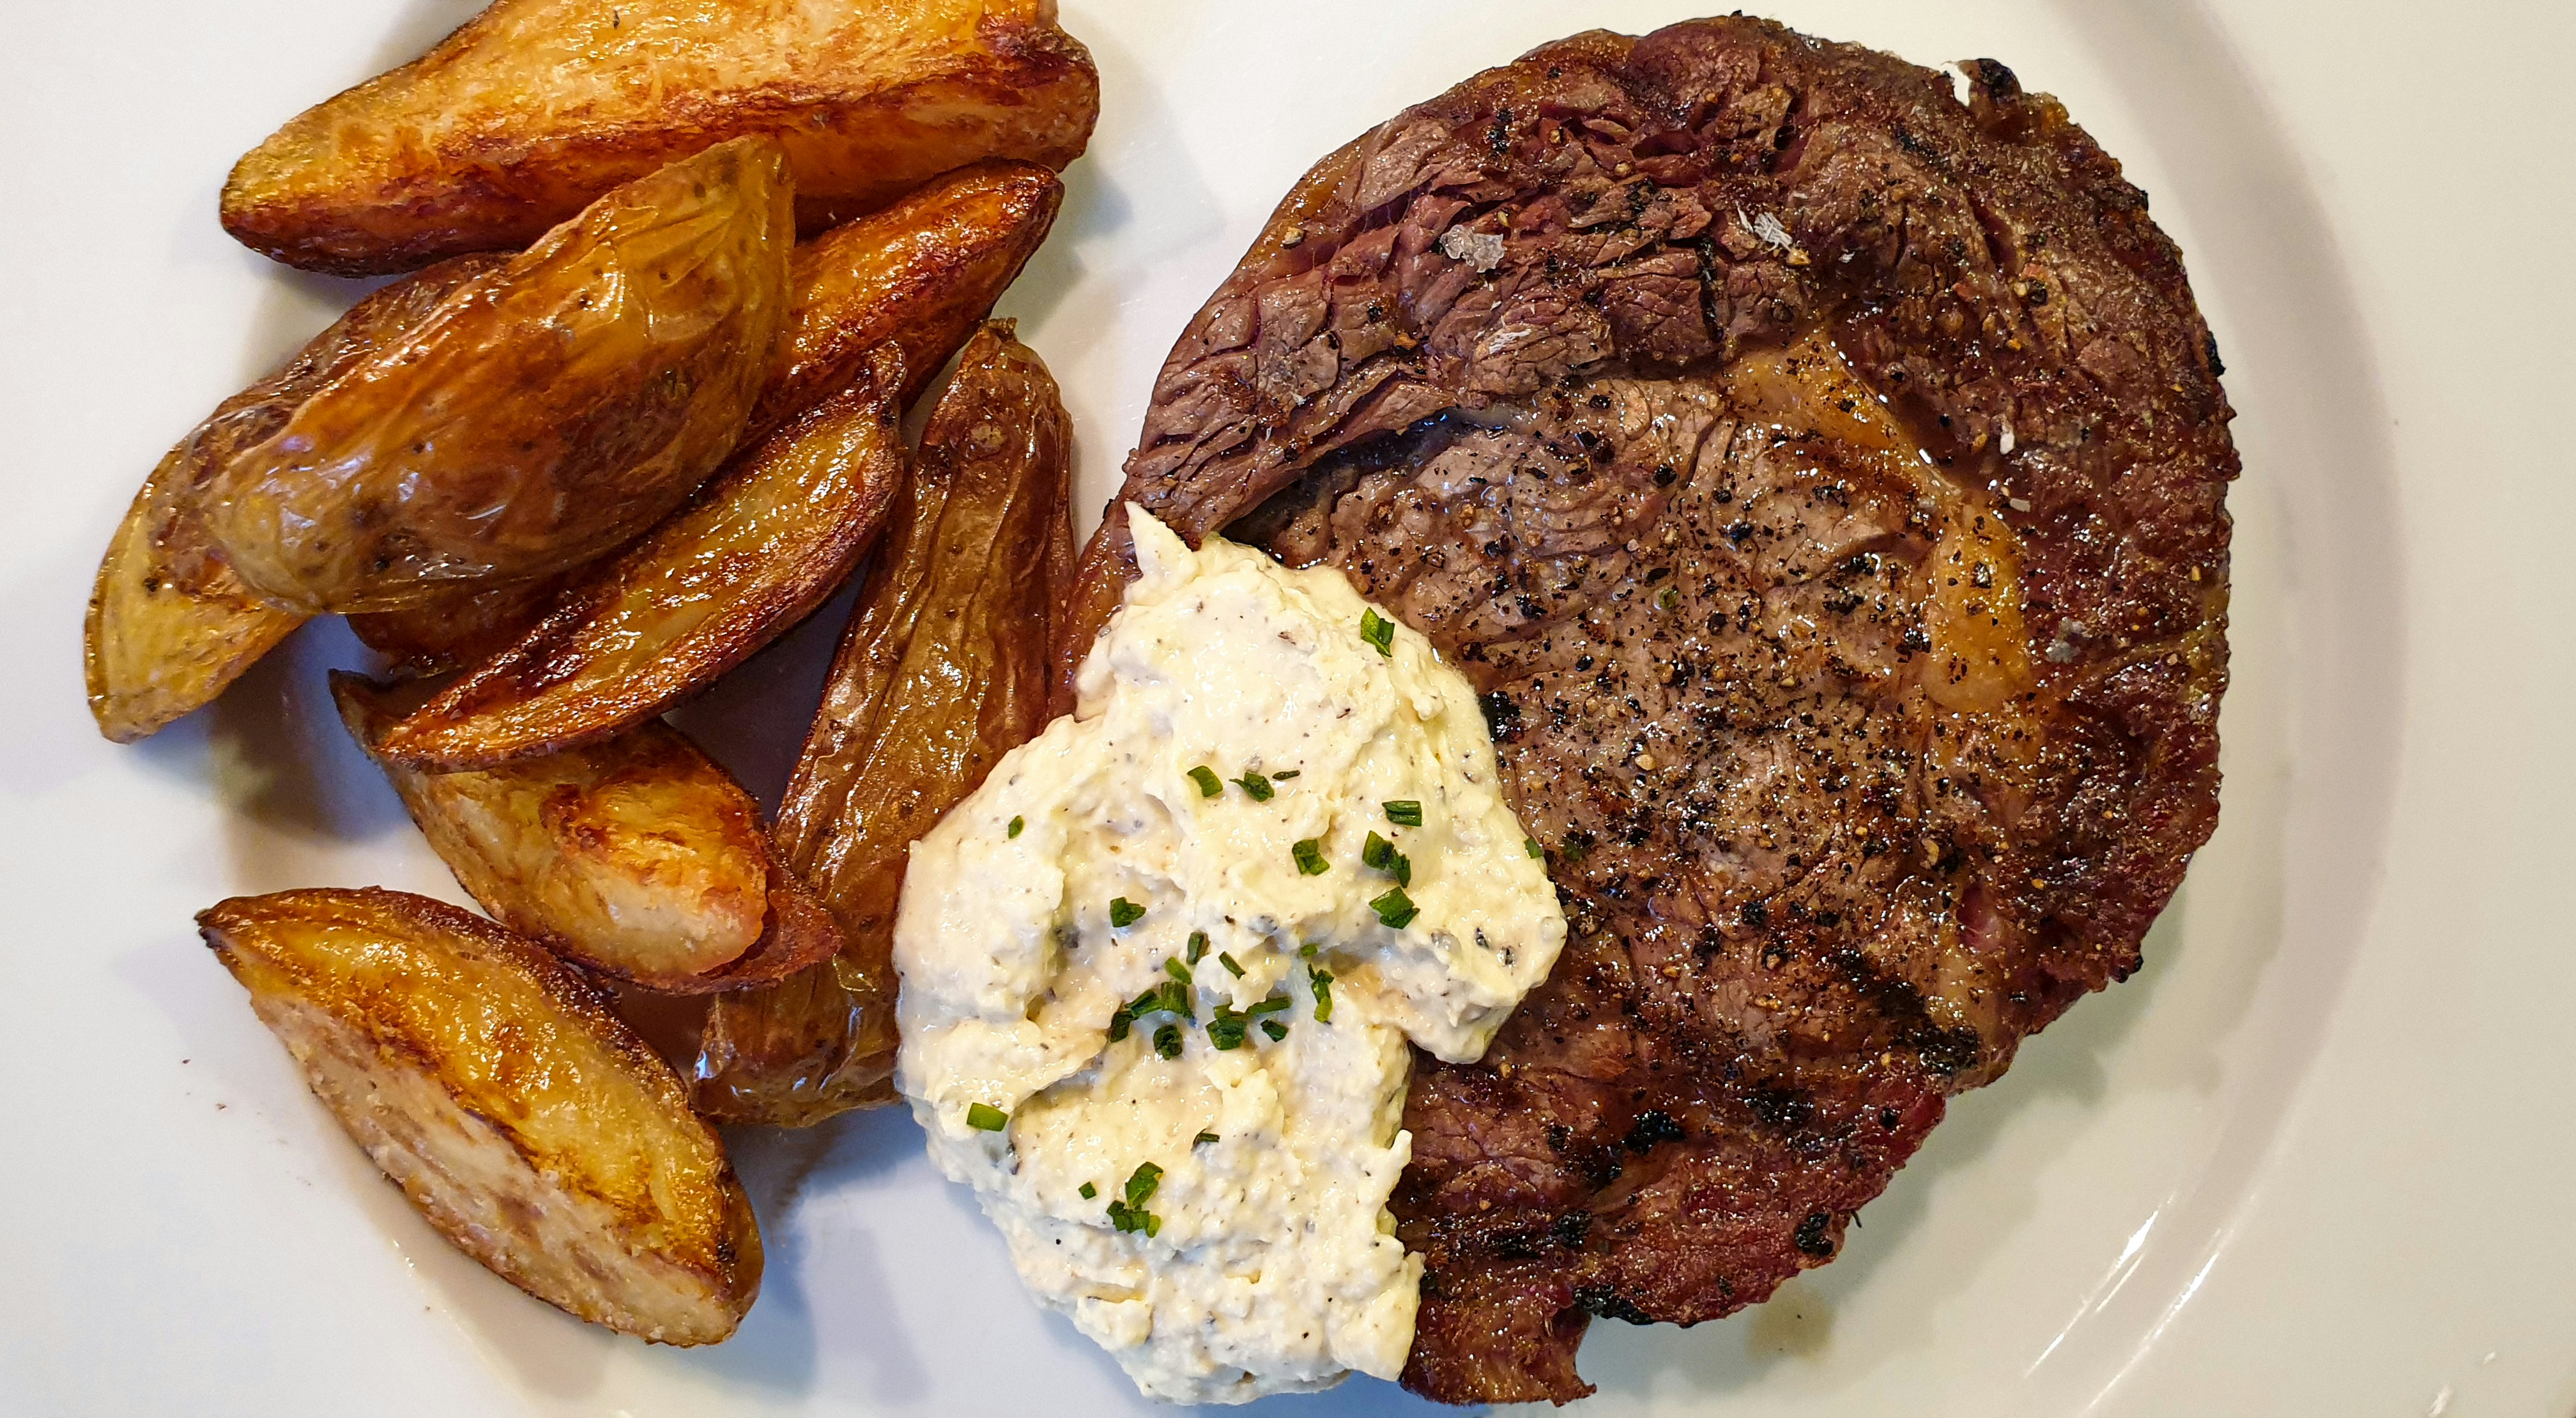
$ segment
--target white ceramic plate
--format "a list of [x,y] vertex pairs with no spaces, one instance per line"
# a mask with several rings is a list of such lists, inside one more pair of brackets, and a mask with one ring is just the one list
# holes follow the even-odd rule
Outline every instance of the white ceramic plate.
[[[1781,19],[1932,63],[1991,54],[2062,98],[2153,195],[2225,349],[2243,453],[2223,824],[2149,944],[2147,969],[2032,1042],[2001,1084],[1965,1098],[1830,1265],[1750,1313],[1691,1332],[1597,1325],[1583,1357],[1602,1413],[2552,1414],[2576,1405],[2576,1256],[2563,1183],[2576,1160],[2564,1007],[2576,994],[2576,936],[2554,903],[2572,853],[2563,546],[2572,499],[2561,422],[2568,191],[2567,6],[2241,3],[2211,14],[2184,0],[1779,0]],[[0,53],[0,430],[0,576],[0,962],[11,1085],[0,1104],[0,1412],[125,1414],[1115,1413],[1144,1409],[1111,1363],[1025,1299],[970,1200],[931,1174],[910,1120],[890,1110],[739,1145],[771,1245],[767,1289],[739,1338],[713,1351],[654,1350],[566,1320],[445,1249],[338,1133],[191,932],[190,913],[226,894],[325,883],[458,893],[327,712],[320,675],[359,653],[336,622],[310,628],[210,710],[134,749],[100,742],[81,706],[77,625],[96,555],[139,478],[176,434],[327,321],[358,288],[268,265],[216,230],[213,198],[229,161],[297,108],[422,50],[471,3],[13,4]],[[1687,0],[1563,5],[1530,0],[1065,0],[1066,23],[1098,56],[1106,110],[1054,238],[1003,304],[1062,378],[1079,428],[1085,505],[1105,497],[1168,344],[1306,163],[1405,104],[1581,24],[1640,30],[1694,13]],[[812,704],[838,606],[684,711],[751,783],[774,794]],[[1430,1412],[1394,1387],[1363,1380],[1275,1412]]]

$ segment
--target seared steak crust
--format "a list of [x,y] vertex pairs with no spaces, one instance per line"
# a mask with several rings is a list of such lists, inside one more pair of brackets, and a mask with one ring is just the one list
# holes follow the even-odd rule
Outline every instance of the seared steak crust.
[[[1415,1159],[1396,1200],[1404,1240],[1429,1260],[1408,1386],[1458,1403],[1581,1396],[1572,1356],[1589,1316],[1688,1324],[1730,1313],[1837,1252],[1846,1224],[1939,1121],[1945,1096],[1999,1075],[2021,1038],[2139,963],[2139,941],[2214,824],[2229,528],[2222,495],[2237,466],[2214,346],[2145,199],[2062,110],[1990,60],[1969,65],[1966,104],[1940,74],[1740,17],[1554,43],[1382,124],[1314,168],[1181,339],[1161,374],[1124,492],[1193,540],[1223,528],[1295,563],[1329,562],[1434,640],[1483,690],[1516,807],[1547,852],[1573,928],[1562,962],[1476,1067],[1419,1059],[1407,1112]],[[1123,512],[1115,508],[1087,553],[1075,645],[1086,645],[1131,570]]]

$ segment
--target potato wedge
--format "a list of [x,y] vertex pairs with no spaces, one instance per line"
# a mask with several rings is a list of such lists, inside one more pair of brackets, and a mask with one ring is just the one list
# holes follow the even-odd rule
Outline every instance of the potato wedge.
[[955,378],[933,412],[895,524],[900,529],[876,565],[836,655],[820,711],[781,809],[776,840],[791,866],[813,883],[842,926],[846,945],[836,960],[773,985],[718,997],[706,1022],[693,1099],[711,1117],[788,1126],[807,1125],[844,1110],[889,1100],[895,1043],[891,926],[909,844],[978,784],[995,760],[1045,726],[1051,615],[1070,587],[1070,427],[1052,377],[1002,321],[970,340]]
[[728,1338],[758,1293],[763,1253],[753,1211],[716,1135],[688,1110],[679,1080],[572,969],[504,929],[443,903],[401,893],[368,889],[295,891],[225,901],[198,915],[200,931],[345,1129],[447,1240],[523,1290],[584,1319],[653,1341],[691,1346]]
[[[685,734],[652,720],[602,744],[483,771],[427,773],[395,763],[382,764],[413,819],[463,887],[499,921],[579,965],[663,993],[707,993],[767,982],[832,957],[841,945],[838,928],[809,887],[779,860],[749,795]],[[371,755],[388,718],[384,692],[353,673],[334,672],[330,683],[345,724]]]
[[867,354],[890,340],[902,350],[907,375],[902,400],[907,407],[965,341],[1048,235],[1063,198],[1063,184],[1052,172],[1031,163],[984,161],[934,179],[879,213],[854,220],[799,245],[793,258],[794,302],[785,347],[750,421],[753,434],[764,433],[852,381]]
[[685,500],[737,444],[787,323],[792,240],[784,156],[768,139],[736,139],[619,188],[500,268],[460,287],[419,324],[312,394],[274,436],[232,458],[207,486],[206,526],[252,591],[288,608],[309,611],[393,610],[421,603],[457,581],[491,585],[560,573],[626,542]]
[[888,346],[874,370],[772,435],[723,477],[719,488],[566,594],[528,634],[385,732],[378,750],[389,761],[440,769],[489,767],[598,742],[650,720],[726,671],[812,612],[844,582],[879,533],[906,464],[892,390],[902,384],[901,358]]
[[[908,370],[902,402],[908,406],[1042,242],[1060,205],[1063,186],[1052,172],[1032,164],[992,160],[941,176],[879,213],[854,220],[796,247],[790,330],[745,432],[745,447],[853,380],[865,355],[890,340],[904,351]],[[520,639],[550,609],[566,580],[497,587],[460,586],[417,608],[351,616],[351,625],[363,642],[392,658],[397,673],[426,676],[480,662]]]
[[307,618],[259,600],[240,580],[205,530],[199,513],[203,487],[232,456],[273,436],[307,399],[425,318],[457,287],[505,263],[501,256],[472,256],[441,264],[368,295],[270,376],[226,400],[162,458],[130,506],[102,561],[86,616],[84,656],[88,702],[102,733],[112,741],[131,743],[209,701]]
[[810,233],[879,206],[936,175],[989,156],[1022,159],[1060,170],[1084,150],[1098,112],[1098,74],[1086,49],[1057,28],[1054,0],[858,0],[826,5],[751,0],[499,0],[421,59],[336,96],[292,120],[236,164],[221,198],[224,227],[248,246],[291,264],[349,275],[405,271],[453,253],[521,247],[610,189],[725,138],[766,133],[785,146],[797,185],[799,225]]

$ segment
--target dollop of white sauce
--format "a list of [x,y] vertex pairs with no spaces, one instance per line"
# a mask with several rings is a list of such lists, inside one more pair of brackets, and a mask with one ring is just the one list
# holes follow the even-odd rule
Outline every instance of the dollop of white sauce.
[[[1113,1354],[1148,1396],[1225,1403],[1332,1386],[1352,1371],[1395,1378],[1412,1342],[1421,1264],[1396,1241],[1387,1201],[1411,1151],[1400,1124],[1412,1042],[1447,1061],[1472,1061],[1557,957],[1567,929],[1542,863],[1500,793],[1493,746],[1470,685],[1418,635],[1373,611],[1334,569],[1287,570],[1214,536],[1196,552],[1140,509],[1130,509],[1140,573],[1079,671],[1077,710],[1016,751],[912,850],[894,935],[902,1042],[897,1076],[944,1175],[972,1186],[1031,1290]],[[1192,1018],[1136,1000],[1169,984]]]

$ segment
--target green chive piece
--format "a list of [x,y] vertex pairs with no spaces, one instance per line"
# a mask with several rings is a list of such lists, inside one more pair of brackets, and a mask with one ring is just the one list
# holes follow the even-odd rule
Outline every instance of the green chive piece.
[[1176,1059],[1181,1055],[1183,1046],[1179,1025],[1167,1023],[1158,1028],[1153,1036],[1153,1043],[1157,1054],[1166,1059]]
[[1216,1142],[1220,1140],[1219,1135],[1211,1131],[1202,1131],[1195,1136],[1193,1146]]
[[1162,986],[1158,985],[1142,993],[1125,1008],[1131,1015],[1139,1017],[1154,1012],[1162,1007]]
[[1246,1040],[1247,1017],[1238,1013],[1221,1004],[1206,1027],[1211,1046],[1220,1051],[1230,1051],[1241,1046]]
[[1162,1168],[1150,1161],[1140,1164],[1124,1185],[1124,1197],[1129,1207],[1142,1207],[1155,1192],[1164,1173]]
[[1390,822],[1396,825],[1410,827],[1421,827],[1423,820],[1422,806],[1419,800],[1395,800],[1383,802],[1381,806]]
[[1309,943],[1300,947],[1298,953],[1301,958],[1311,959],[1318,953],[1318,945]]
[[1194,982],[1192,972],[1188,965],[1178,958],[1167,958],[1164,968],[1166,974],[1184,985]]
[[1150,1239],[1159,1229],[1160,1218],[1142,1209],[1114,1198],[1108,1203],[1107,1212],[1113,1226],[1122,1233],[1144,1231]]
[[1107,1036],[1110,1043],[1122,1042],[1131,1032],[1133,1021],[1133,1013],[1129,1007],[1122,1006],[1113,1015],[1109,1023]]
[[1282,1022],[1264,1020],[1261,1026],[1265,1034],[1275,1042],[1285,1039],[1287,1032],[1287,1026]]
[[1329,870],[1329,863],[1325,860],[1319,839],[1310,838],[1297,841],[1291,849],[1300,874],[1310,876],[1323,874]]
[[1194,966],[1205,957],[1209,947],[1209,939],[1205,931],[1193,931],[1188,938],[1187,961]]
[[1391,657],[1394,626],[1392,622],[1381,616],[1373,609],[1365,609],[1360,624],[1360,635],[1384,657]]
[[1240,979],[1246,972],[1244,968],[1228,953],[1220,952],[1218,958],[1221,965],[1232,975]]
[[1328,971],[1310,968],[1310,983],[1315,1001],[1314,1017],[1317,1022],[1330,1022],[1332,1010],[1330,988],[1334,978]]
[[1400,884],[1369,902],[1384,926],[1400,929],[1410,923],[1419,913],[1419,909],[1410,899]]
[[981,1131],[1000,1132],[1008,1125],[1008,1114],[987,1104],[978,1102],[970,1104],[966,1118],[970,1127]]
[[1261,802],[1271,801],[1275,794],[1271,779],[1260,773],[1248,770],[1241,778],[1235,780],[1253,800]]
[[1400,885],[1410,885],[1410,863],[1408,857],[1395,849],[1392,843],[1372,831],[1367,834],[1362,856],[1364,864],[1374,869],[1387,872],[1395,877]]
[[1534,837],[1525,837],[1524,845],[1527,855],[1533,859],[1543,858],[1543,851]]
[[1096,1186],[1092,1183],[1086,1181],[1079,1189],[1079,1195],[1086,1200],[1096,1199],[1098,1194]]
[[1109,916],[1113,927],[1122,928],[1132,925],[1146,914],[1146,908],[1123,897],[1114,898],[1109,909]]
[[1203,797],[1217,797],[1222,791],[1222,781],[1212,769],[1204,765],[1200,765],[1189,770],[1187,775],[1198,787]]
[[1676,588],[1668,586],[1661,589],[1656,595],[1655,602],[1659,609],[1669,611],[1675,609],[1678,603],[1678,594]]
[[1281,1011],[1292,1007],[1292,1001],[1284,996],[1274,996],[1253,1005],[1246,1011],[1247,1015],[1254,1016]]
[[1276,772],[1269,775],[1273,782],[1287,781],[1301,776],[1302,770],[1291,769],[1286,771]]
[[1015,839],[1023,832],[1025,825],[1025,819],[1020,816],[1015,816],[1008,824],[1005,837]]
[[1143,1230],[1149,1239],[1156,1237],[1159,1233],[1161,1222],[1159,1215],[1146,1212],[1143,1217]]

